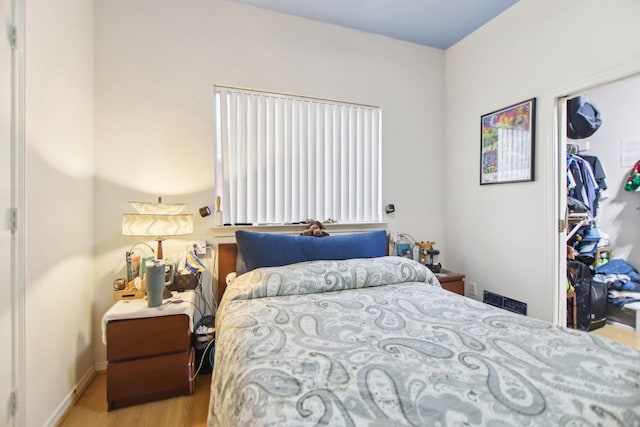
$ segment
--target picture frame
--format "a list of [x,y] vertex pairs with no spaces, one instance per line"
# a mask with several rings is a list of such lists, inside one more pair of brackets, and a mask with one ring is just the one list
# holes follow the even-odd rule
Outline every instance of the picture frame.
[[480,185],[521,182],[534,181],[535,118],[536,98],[532,98],[481,116],[480,171]]

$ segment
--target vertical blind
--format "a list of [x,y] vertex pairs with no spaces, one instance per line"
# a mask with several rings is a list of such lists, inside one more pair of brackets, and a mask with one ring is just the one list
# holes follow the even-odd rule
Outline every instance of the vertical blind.
[[215,86],[216,132],[215,150],[216,164],[216,194],[222,198],[223,222],[233,224],[243,223],[258,224],[299,222],[311,217],[324,222],[329,218],[342,222],[381,222],[381,110],[377,107],[219,86]]

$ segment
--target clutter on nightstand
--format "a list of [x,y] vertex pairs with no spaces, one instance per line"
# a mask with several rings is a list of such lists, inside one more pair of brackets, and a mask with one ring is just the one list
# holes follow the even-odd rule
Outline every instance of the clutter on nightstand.
[[[152,247],[144,242],[135,242],[125,254],[126,270],[127,278],[118,278],[114,280],[113,285],[114,292],[113,297],[115,301],[120,300],[139,299],[144,298],[146,290],[146,282],[145,278],[146,268],[146,261],[155,259],[155,252]],[[136,251],[139,246],[148,249],[151,255],[144,257]]]
[[432,272],[437,273],[441,270],[441,265],[438,259],[439,251],[433,247],[436,242],[426,241],[418,241],[414,239],[409,235],[404,233],[391,233],[390,240],[390,244],[391,244],[389,252],[391,254],[397,253],[398,256],[410,258],[428,267]]
[[439,261],[438,263],[438,257],[440,253],[440,251],[432,247],[435,242],[432,242],[432,244],[431,248],[426,251],[427,255],[428,255],[429,259],[428,263],[426,265],[432,272],[436,273],[440,272],[441,268],[441,265]]
[[113,297],[113,301],[124,300],[137,299],[145,297],[145,291],[142,287],[142,281],[139,277],[129,282],[128,282],[123,278],[119,278],[113,281],[113,286],[114,290]]
[[172,284],[168,286],[169,290],[174,291],[182,292],[186,290],[193,290],[197,287],[200,282],[201,272],[196,273],[180,272],[174,275],[174,279]]

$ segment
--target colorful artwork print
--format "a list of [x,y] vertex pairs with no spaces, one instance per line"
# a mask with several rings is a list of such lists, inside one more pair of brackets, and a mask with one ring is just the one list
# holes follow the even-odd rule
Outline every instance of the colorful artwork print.
[[533,155],[535,98],[519,104],[482,116],[481,121],[481,184],[508,182],[528,181],[533,180]]

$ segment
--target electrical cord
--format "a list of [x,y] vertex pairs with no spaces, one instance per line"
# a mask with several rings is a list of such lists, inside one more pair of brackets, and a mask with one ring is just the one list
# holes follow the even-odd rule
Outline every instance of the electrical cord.
[[[210,347],[214,344],[215,340],[215,335],[209,342],[205,348],[204,350],[198,366],[195,372],[194,371],[194,376],[189,380],[191,381],[195,380],[195,379],[199,373],[201,368],[202,368],[205,358]],[[213,361],[211,361],[212,366],[213,368]]]
[[200,308],[198,306],[199,313],[203,316],[209,313],[215,316],[215,311],[213,305],[209,303],[208,299],[204,292],[203,288],[202,277],[204,275],[201,275],[200,280],[197,286],[195,287],[194,292],[196,292],[199,297]]
[[[211,294],[212,302],[210,303],[205,294],[203,289],[202,276],[201,280],[198,286],[198,289],[200,293],[201,300],[205,305],[211,314],[215,315],[217,308],[217,304],[215,303],[215,299],[213,299],[213,293]],[[210,282],[208,285],[209,289],[212,289],[213,273],[209,267],[207,269],[210,273]]]
[[198,282],[194,289],[193,288],[194,293],[198,296],[197,300],[200,305],[194,305],[197,309],[200,315],[200,317],[204,317],[207,313],[207,308],[208,304],[207,304],[202,291],[202,279],[203,275],[201,271],[198,273]]
[[[211,257],[205,261],[207,265],[207,271],[210,272],[210,278],[209,289],[211,289],[211,304],[208,299],[207,299],[203,289],[203,274],[201,276],[198,284],[194,290],[198,293],[201,304],[204,304],[204,310],[193,303],[201,315],[200,322],[206,321],[212,323],[209,327],[214,326],[215,320],[215,315],[217,311],[218,305],[213,292],[213,285],[216,275],[216,246],[208,242],[206,244],[206,248],[211,250]],[[213,335],[202,352],[197,368],[191,381],[195,380],[196,376],[198,375],[204,364],[207,354],[211,357],[209,350],[212,345],[214,346],[215,340],[215,328],[212,334]],[[207,314],[207,308],[211,314],[209,317]],[[197,335],[208,335],[209,333],[199,334]],[[213,368],[213,360],[210,361]]]
[[413,238],[413,237],[406,233],[400,233],[399,236],[399,240],[402,239],[404,239],[408,241],[412,246],[416,244],[417,240]]
[[[198,310],[198,314],[199,314],[201,318],[205,316],[205,315],[197,305],[192,301],[184,301],[184,300],[181,302],[187,302],[194,306],[194,308]],[[178,294],[179,296],[179,293]]]
[[[215,276],[215,257],[216,253],[214,245],[206,241],[205,245],[205,249],[211,249],[211,255],[208,259],[206,258],[196,260],[206,269],[198,272],[198,282],[194,289],[199,298],[199,306],[195,306],[202,318],[208,313],[215,315],[217,305],[213,293],[213,279]],[[193,243],[194,257],[195,255],[195,250],[197,245]],[[205,289],[209,289],[211,290],[210,294],[206,294]],[[204,282],[208,280],[208,284]]]
[[[199,373],[203,365],[205,358],[210,347],[214,344],[215,340],[215,327],[212,332],[198,333],[194,332],[193,336],[203,336],[207,337],[208,341],[204,349],[197,368],[192,378],[191,376],[189,381],[193,381]],[[201,317],[200,321],[207,319],[210,323],[214,316],[203,315],[198,306],[194,302],[181,299],[175,300],[175,301],[171,300],[165,303],[165,304],[174,302],[179,303],[187,302],[191,304],[200,311]],[[213,360],[210,361],[213,367]],[[195,348],[195,344],[191,346]],[[196,349],[199,351],[201,349]]]
[[155,251],[150,245],[145,242],[140,241],[135,243],[134,243],[126,254],[126,256],[131,256],[133,253],[134,248],[139,245],[143,245],[150,249],[152,254],[155,255]]

